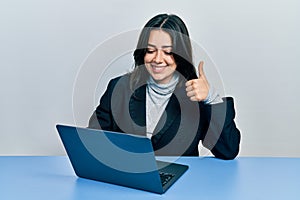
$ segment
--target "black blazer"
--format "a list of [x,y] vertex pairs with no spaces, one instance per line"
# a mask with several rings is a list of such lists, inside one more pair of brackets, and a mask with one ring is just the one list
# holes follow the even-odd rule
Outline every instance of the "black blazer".
[[[199,156],[198,147],[199,141],[202,140],[203,145],[210,150],[217,157],[223,159],[232,159],[236,157],[239,151],[240,133],[235,124],[234,120],[235,114],[233,98],[229,97],[223,98],[223,103],[209,105],[202,102],[192,102],[186,95],[184,84],[178,84],[169,101],[166,108],[155,129],[151,140],[156,155],[163,155],[176,156],[180,155],[189,156]],[[101,98],[100,103],[91,117],[89,121],[89,128],[101,129],[105,130],[142,135],[146,135],[146,84],[142,85],[132,92],[129,87],[129,75],[126,75],[113,79],[109,83],[107,89]]]

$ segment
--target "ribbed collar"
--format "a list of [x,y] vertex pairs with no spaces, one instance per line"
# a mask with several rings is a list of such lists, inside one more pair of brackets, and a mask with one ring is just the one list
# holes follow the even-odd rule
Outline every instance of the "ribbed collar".
[[150,76],[149,75],[149,80],[147,81],[147,85],[149,88],[150,89],[156,93],[163,96],[170,94],[174,91],[179,80],[179,75],[176,73],[174,73],[172,78],[169,83],[165,84],[160,84],[156,83],[152,77]]

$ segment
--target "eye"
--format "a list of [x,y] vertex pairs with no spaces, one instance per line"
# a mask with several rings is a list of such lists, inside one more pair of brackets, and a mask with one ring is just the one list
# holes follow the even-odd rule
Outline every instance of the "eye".
[[146,49],[146,53],[151,54],[155,52],[157,50],[148,48]]
[[174,54],[170,51],[165,51],[163,52],[167,55],[172,55]]

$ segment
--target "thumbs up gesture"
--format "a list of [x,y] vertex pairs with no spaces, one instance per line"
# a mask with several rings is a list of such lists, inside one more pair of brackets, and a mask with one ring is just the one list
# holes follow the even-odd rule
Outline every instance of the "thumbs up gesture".
[[202,101],[206,99],[208,95],[209,89],[209,84],[204,73],[203,68],[204,62],[202,61],[201,60],[198,66],[198,79],[193,79],[186,82],[186,89],[187,95],[190,99],[192,101]]

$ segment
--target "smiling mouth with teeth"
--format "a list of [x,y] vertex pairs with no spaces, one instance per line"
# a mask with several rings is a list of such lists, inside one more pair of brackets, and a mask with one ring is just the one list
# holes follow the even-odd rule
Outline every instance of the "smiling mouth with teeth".
[[153,72],[158,73],[162,72],[167,66],[168,65],[163,66],[151,65]]

